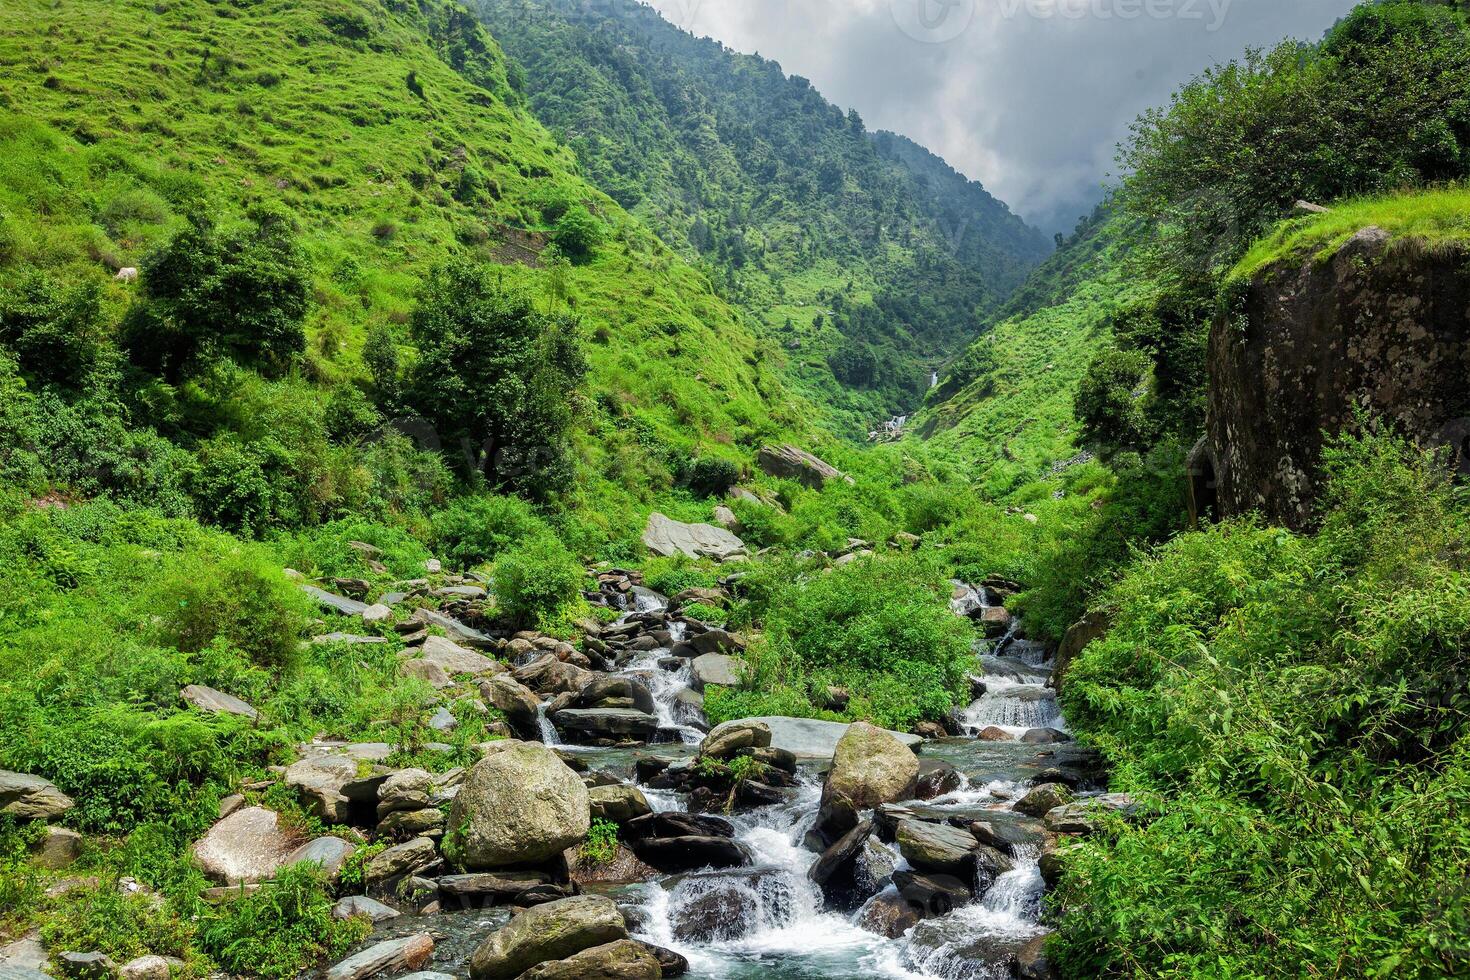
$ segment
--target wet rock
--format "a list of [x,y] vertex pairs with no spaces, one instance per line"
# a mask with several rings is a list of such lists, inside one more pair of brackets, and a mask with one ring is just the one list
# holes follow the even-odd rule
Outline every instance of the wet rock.
[[896,831],[896,839],[903,857],[914,867],[921,870],[969,877],[974,867],[974,852],[978,845],[976,838],[967,831],[944,824],[937,824],[911,819],[900,821]]
[[1008,610],[999,606],[992,606],[980,610],[977,618],[984,630],[987,637],[993,639],[1003,636],[1011,626],[1012,617]]
[[192,853],[207,878],[225,885],[258,882],[272,877],[292,849],[290,838],[280,829],[277,813],[260,807],[251,807],[240,810],[216,824],[192,847]]
[[21,821],[59,819],[75,805],[73,800],[62,792],[50,781],[36,775],[0,770],[0,813],[7,814]]
[[567,709],[556,712],[553,722],[557,728],[575,739],[602,739],[616,742],[625,740],[648,741],[656,735],[659,725],[656,716],[632,709],[598,708],[594,709]]
[[896,888],[889,888],[874,896],[858,913],[856,923],[861,929],[892,939],[897,939],[920,921],[923,915],[917,906],[901,896]]
[[621,825],[652,812],[650,804],[640,789],[636,786],[619,784],[592,788],[588,792],[592,818],[607,820]]
[[946,915],[955,908],[968,902],[972,898],[971,888],[965,881],[950,875],[938,873],[927,873],[911,870],[894,871],[893,884],[902,900],[910,907],[925,917]]
[[779,875],[767,870],[712,872],[688,875],[673,886],[670,902],[670,923],[673,937],[680,942],[700,944],[736,940],[762,928],[768,918],[762,914],[768,909],[775,909],[779,920],[781,911],[788,908],[792,897],[789,886]]
[[864,808],[909,798],[917,782],[919,764],[911,749],[891,733],[862,722],[851,724],[836,746],[833,765],[826,784],[827,793],[840,793],[855,805]]
[[324,821],[335,824],[348,823],[350,816],[350,801],[343,791],[344,787],[358,778],[358,761],[347,753],[311,755],[289,766],[284,775],[284,782],[298,791],[306,808]]
[[828,907],[846,912],[857,909],[873,892],[863,886],[867,883],[861,874],[860,859],[873,832],[873,821],[869,819],[862,821],[823,853],[808,871],[808,876],[821,890]]
[[595,677],[577,696],[576,706],[583,708],[612,707],[627,707],[648,714],[656,712],[654,698],[646,686],[631,678],[616,676]]
[[565,959],[542,963],[520,975],[519,980],[659,980],[663,975],[659,960],[647,949],[637,942],[625,939],[585,950]]
[[477,947],[470,959],[470,975],[475,980],[513,980],[533,967],[550,960],[562,960],[592,948],[628,938],[625,921],[612,900],[601,896],[579,896],[536,906],[519,913]]
[[698,656],[691,661],[692,685],[701,692],[708,686],[738,687],[746,670],[746,662],[740,657],[714,653],[709,653]]
[[642,537],[643,542],[650,552],[663,557],[683,554],[691,558],[707,557],[720,561],[730,556],[745,553],[745,542],[726,529],[703,523],[687,524],[673,520],[656,511],[650,516]]
[[314,863],[330,878],[335,878],[356,849],[353,845],[339,838],[327,836],[315,839],[297,848],[287,855],[282,864],[288,866],[303,863]]
[[941,739],[947,737],[948,733],[944,727],[934,722],[925,721],[918,723],[915,727],[915,734],[927,740]]
[[1049,783],[1034,787],[1014,804],[1014,809],[1019,813],[1038,818],[1045,817],[1049,811],[1069,803],[1072,799],[1071,791],[1065,786],[1059,783]]
[[681,837],[696,836],[734,838],[736,829],[729,821],[711,815],[675,812],[660,812],[632,820],[624,829],[629,840],[664,837]]
[[1055,980],[1059,975],[1052,966],[1046,954],[1045,947],[1047,936],[1036,936],[1017,951],[1013,971],[1018,980]]
[[180,696],[183,701],[201,712],[213,714],[228,714],[246,718],[252,721],[258,720],[259,712],[247,703],[231,695],[200,685],[188,685],[181,690]]
[[474,870],[546,861],[582,840],[591,824],[588,792],[579,777],[552,751],[536,743],[516,743],[489,754],[470,769],[452,807],[448,826],[457,837],[464,865]]
[[499,905],[531,906],[570,897],[575,893],[570,884],[553,880],[549,873],[542,871],[506,871],[491,873],[477,873],[445,876],[438,879],[439,892],[445,908],[476,908]]
[[852,484],[853,480],[811,453],[789,444],[763,448],[758,453],[758,464],[763,472],[775,477],[795,480],[813,489],[821,489],[829,480],[840,479]]
[[410,811],[404,810],[392,812],[378,822],[377,831],[382,836],[399,839],[418,836],[436,836],[444,829],[445,819],[443,812],[437,808],[432,807],[424,809]]
[[963,776],[951,765],[942,761],[921,759],[921,771],[916,784],[914,799],[928,801],[952,793],[960,789],[963,783]]
[[700,745],[700,755],[725,761],[749,750],[766,748],[771,745],[772,735],[770,727],[761,721],[747,719],[726,722],[714,728]]
[[84,840],[80,833],[66,828],[54,827],[47,827],[32,847],[31,862],[39,867],[51,870],[59,870],[69,867],[81,856]]
[[1027,744],[1053,744],[1072,741],[1071,736],[1054,728],[1035,728],[1027,730],[1021,737],[1020,741]]
[[1040,823],[1020,815],[998,811],[984,820],[972,822],[969,826],[970,833],[981,843],[1014,856],[1027,851],[1034,853],[1044,845],[1045,833]]
[[752,855],[745,845],[724,836],[680,836],[668,837],[634,838],[629,845],[640,860],[664,873],[677,873],[706,868],[727,868],[747,866],[752,862]]
[[639,940],[633,940],[656,959],[661,969],[661,977],[668,978],[682,976],[687,973],[689,966],[688,960],[677,952]]
[[434,950],[434,939],[426,933],[379,942],[331,967],[326,973],[326,980],[362,980],[383,973],[398,973],[419,969],[429,962]]
[[62,975],[68,980],[113,980],[118,975],[119,969],[115,962],[104,953],[95,951],[87,952],[77,952],[65,951],[56,956]]
[[334,906],[332,912],[333,917],[342,920],[357,917],[364,918],[375,924],[395,918],[400,914],[397,910],[366,896],[350,896],[340,899]]

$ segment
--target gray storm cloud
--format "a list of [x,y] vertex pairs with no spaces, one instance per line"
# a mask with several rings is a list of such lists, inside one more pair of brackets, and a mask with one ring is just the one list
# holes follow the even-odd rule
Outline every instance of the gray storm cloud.
[[1165,102],[1179,84],[1213,63],[1235,58],[1249,46],[1268,46],[1285,37],[1314,40],[1356,4],[1356,0],[648,0],[667,19],[693,33],[779,61],[787,72],[808,77],[833,103],[857,109],[871,129],[891,129],[925,144],[1046,231],[1067,230],[1099,200],[1104,182],[1113,170],[1114,149],[1140,111]]

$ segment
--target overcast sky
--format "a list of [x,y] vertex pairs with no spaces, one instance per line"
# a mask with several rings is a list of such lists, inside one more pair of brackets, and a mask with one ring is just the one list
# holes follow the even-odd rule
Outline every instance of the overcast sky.
[[1067,230],[1101,198],[1100,188],[1113,169],[1114,148],[1141,110],[1165,102],[1176,86],[1210,64],[1238,56],[1247,46],[1266,46],[1288,36],[1314,41],[1357,0],[649,0],[667,19],[697,35],[715,37],[732,48],[778,60],[788,73],[806,76],[833,103],[858,110],[870,129],[891,129],[923,143],[1046,231]]

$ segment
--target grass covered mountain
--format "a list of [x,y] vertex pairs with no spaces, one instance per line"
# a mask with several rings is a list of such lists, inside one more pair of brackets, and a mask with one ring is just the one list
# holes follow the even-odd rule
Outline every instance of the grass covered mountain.
[[511,76],[538,117],[575,150],[589,177],[683,254],[706,264],[730,296],[787,348],[796,374],[808,389],[844,410],[848,428],[861,432],[885,415],[910,410],[928,387],[930,371],[973,336],[983,316],[1006,298],[1051,245],[977,184],[904,136],[868,132],[859,116],[830,104],[805,79],[785,74],[777,63],[683,32],[634,0],[587,4],[571,0],[491,0],[476,7],[525,74]]
[[[485,29],[456,4],[326,0],[229,4],[190,0],[162,3],[22,2],[9,6],[0,38],[0,269],[11,285],[26,282],[87,307],[86,323],[69,332],[97,337],[108,381],[64,389],[33,378],[19,398],[57,406],[37,411],[40,429],[7,455],[12,471],[51,458],[25,477],[38,487],[52,481],[84,493],[118,489],[189,511],[188,456],[226,439],[245,470],[291,474],[303,511],[320,519],[364,503],[358,486],[408,477],[366,472],[351,445],[392,407],[384,405],[333,423],[334,409],[359,407],[374,390],[362,353],[403,367],[415,359],[406,325],[428,270],[455,254],[494,268],[496,282],[576,315],[592,368],[574,425],[582,495],[631,500],[672,485],[691,457],[757,443],[813,414],[785,396],[772,354],[702,273],[580,176],[574,156],[528,114],[507,80],[507,61]],[[294,369],[275,377],[223,366],[180,382],[111,359],[139,284],[115,279],[117,269],[138,267],[201,212],[229,224],[257,206],[282,212],[306,268],[305,346]],[[561,236],[575,230],[570,214],[584,223],[585,254],[573,257]],[[258,421],[278,414],[302,420],[269,432]]]

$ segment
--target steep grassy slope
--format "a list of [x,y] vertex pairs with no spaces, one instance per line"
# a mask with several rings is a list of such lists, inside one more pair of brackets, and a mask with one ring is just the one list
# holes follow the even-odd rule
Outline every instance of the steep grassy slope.
[[845,409],[850,429],[869,426],[881,415],[911,409],[927,387],[930,369],[973,336],[981,315],[1004,299],[1048,249],[1047,242],[980,187],[916,144],[890,133],[868,134],[859,118],[828,103],[806,80],[784,74],[779,65],[682,32],[640,3],[620,1],[591,5],[568,0],[492,0],[477,8],[525,71],[525,91],[535,113],[573,146],[593,179],[683,253],[711,264],[731,295],[787,347],[802,384]]
[[1041,267],[994,318],[980,338],[948,367],[918,420],[918,430],[938,454],[957,459],[989,494],[1002,495],[1045,474],[1054,465],[1079,453],[1072,397],[1094,354],[1110,341],[1112,313],[1145,294],[1149,284],[1130,270],[1128,224],[1120,217],[1102,212]]
[[[0,25],[0,269],[42,268],[69,281],[105,281],[104,304],[116,321],[135,287],[110,281],[116,268],[138,265],[149,249],[176,231],[191,206],[230,214],[257,200],[283,204],[294,216],[314,274],[305,377],[332,385],[362,376],[358,354],[367,332],[378,327],[399,335],[424,272],[456,250],[504,265],[503,280],[565,299],[582,316],[592,355],[591,398],[582,406],[588,476],[604,475],[641,494],[659,483],[660,458],[755,442],[813,413],[787,404],[763,347],[702,275],[577,174],[575,159],[517,104],[498,45],[454,4],[361,0],[264,0],[248,3],[18,0]],[[563,212],[584,203],[604,226],[605,243],[583,264],[540,270],[537,256]]]

